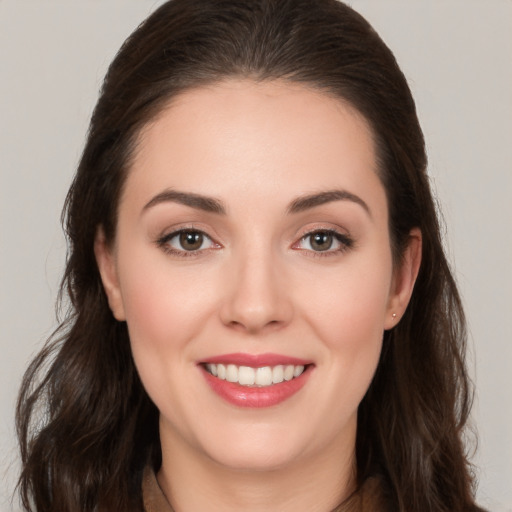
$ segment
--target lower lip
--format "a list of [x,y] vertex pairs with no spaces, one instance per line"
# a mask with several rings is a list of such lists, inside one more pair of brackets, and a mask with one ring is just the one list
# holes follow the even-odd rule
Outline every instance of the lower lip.
[[226,381],[213,376],[202,367],[200,367],[208,383],[213,391],[226,401],[238,407],[257,408],[270,407],[282,403],[298,392],[305,384],[311,372],[311,367],[307,366],[301,375],[290,380],[264,387],[250,387]]

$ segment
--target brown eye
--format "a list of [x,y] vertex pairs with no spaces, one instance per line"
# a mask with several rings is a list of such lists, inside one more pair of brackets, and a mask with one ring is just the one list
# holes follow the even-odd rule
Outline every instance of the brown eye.
[[221,248],[208,235],[201,231],[192,229],[183,229],[164,236],[157,241],[157,244],[167,252],[176,255],[182,256],[199,254],[208,249]]
[[179,244],[183,250],[188,251],[192,251],[199,250],[202,246],[204,241],[204,237],[202,233],[194,231],[185,231],[180,233],[179,238]]
[[334,238],[332,233],[328,232],[317,232],[309,235],[311,249],[315,251],[325,251],[331,249],[333,244]]
[[343,234],[333,230],[325,229],[327,230],[321,230],[313,231],[303,236],[297,243],[293,245],[294,249],[304,250],[313,253],[325,253],[325,255],[334,255],[345,251],[353,247],[353,240],[349,235]]

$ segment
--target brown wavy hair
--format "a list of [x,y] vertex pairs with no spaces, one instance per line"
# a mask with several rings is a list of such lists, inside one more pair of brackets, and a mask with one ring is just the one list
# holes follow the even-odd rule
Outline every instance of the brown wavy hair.
[[474,503],[472,474],[462,439],[471,404],[471,390],[465,366],[466,337],[464,316],[459,295],[443,250],[435,203],[430,190],[423,136],[408,85],[391,52],[366,20],[346,5],[335,0],[172,0],[159,7],[126,41],[108,70],[90,125],[86,145],[62,214],[70,246],[59,299],[68,298],[65,319],[26,372],[17,404],[17,428],[23,464],[18,488],[26,510],[41,512],[143,511],[141,492],[142,469],[150,462],[157,469],[161,461],[157,410],[141,384],[132,359],[126,325],[112,318],[92,249],[98,228],[102,227],[110,244],[115,239],[118,203],[141,129],[175,96],[186,90],[232,78],[247,78],[260,81],[281,79],[315,88],[352,105],[368,120],[376,143],[380,177],[388,197],[392,251],[397,265],[412,228],[419,227],[423,236],[422,262],[412,299],[399,325],[385,333],[380,363],[372,383],[359,408],[356,452],[359,483],[372,475],[379,475],[389,497],[390,511],[463,512],[479,510]]

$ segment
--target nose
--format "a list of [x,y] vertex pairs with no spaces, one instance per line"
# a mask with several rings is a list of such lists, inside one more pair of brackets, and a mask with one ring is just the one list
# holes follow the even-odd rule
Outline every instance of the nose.
[[270,254],[264,255],[259,251],[250,255],[240,256],[238,260],[230,262],[226,272],[224,284],[227,288],[227,292],[220,310],[221,321],[228,327],[248,333],[255,334],[273,331],[283,328],[289,323],[293,315],[293,310],[290,291],[290,284],[287,280],[286,275],[277,263],[276,258],[272,258]]

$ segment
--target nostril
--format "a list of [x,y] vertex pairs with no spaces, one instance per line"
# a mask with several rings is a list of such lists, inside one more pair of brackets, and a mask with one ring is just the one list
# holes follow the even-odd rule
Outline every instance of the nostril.
[[243,330],[247,332],[255,333],[261,330],[276,329],[289,323],[293,310],[290,298],[287,294],[283,293],[283,287],[272,285],[265,278],[258,279],[254,274],[249,277],[237,281],[236,286],[229,287],[219,310],[220,319],[224,325],[237,330]]
[[256,334],[262,332],[273,331],[280,328],[285,325],[285,322],[278,320],[271,320],[267,322],[263,321],[262,322],[252,321],[239,321],[233,320],[225,324],[230,328],[236,331],[241,332],[245,332],[251,334]]

